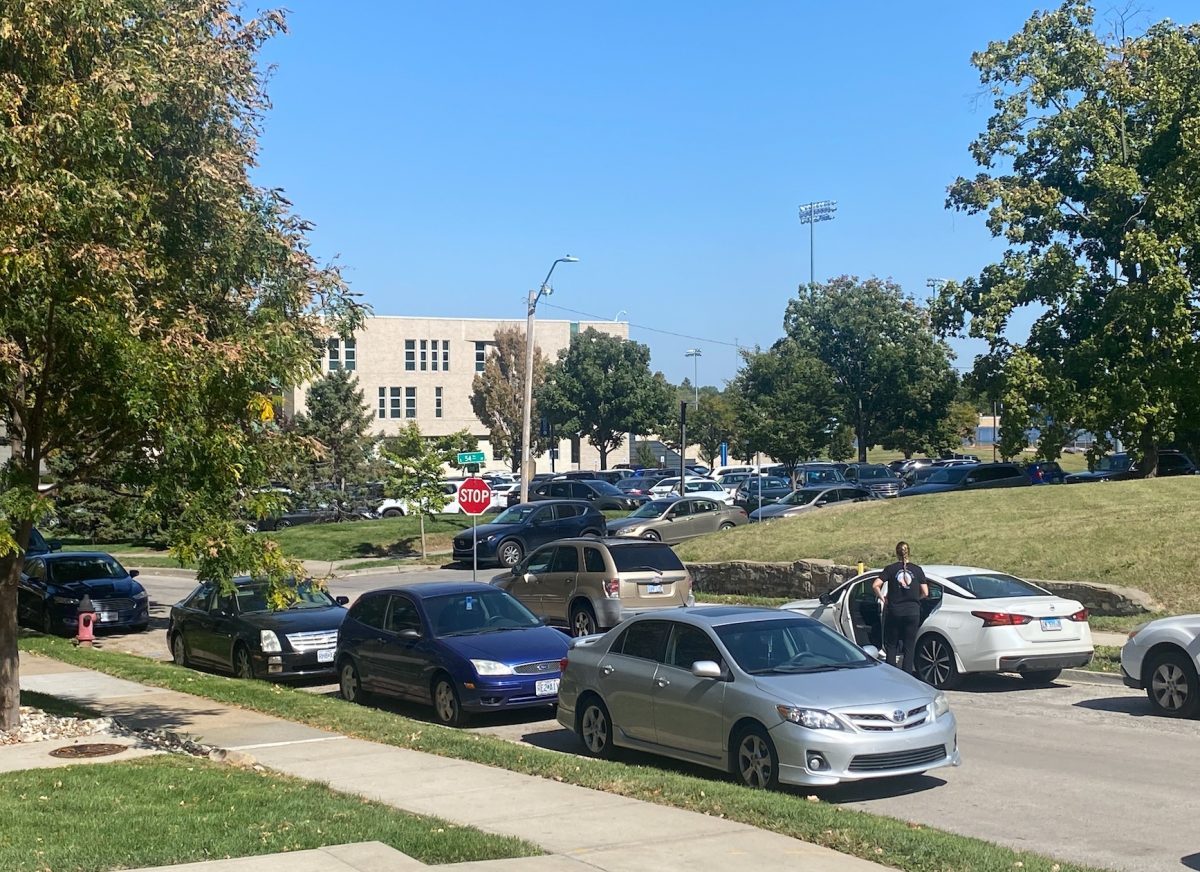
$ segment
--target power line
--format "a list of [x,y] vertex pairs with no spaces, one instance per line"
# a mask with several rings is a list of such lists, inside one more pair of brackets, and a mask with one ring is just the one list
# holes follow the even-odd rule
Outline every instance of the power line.
[[[632,327],[639,329],[685,339],[731,347],[741,350],[742,346],[738,343],[673,332],[635,323],[630,321],[625,323]],[[583,316],[597,321],[606,322],[612,320],[596,314],[544,302],[543,306]]]

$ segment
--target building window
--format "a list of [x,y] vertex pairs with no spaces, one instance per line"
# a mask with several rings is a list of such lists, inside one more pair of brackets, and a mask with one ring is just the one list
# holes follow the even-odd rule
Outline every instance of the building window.
[[344,368],[349,371],[356,371],[356,340],[352,338],[346,338],[343,344],[343,354]]
[[328,356],[328,369],[331,371],[341,369],[340,350],[340,343],[338,338],[331,338],[327,340]]
[[397,419],[401,417],[401,389],[398,387],[390,387],[390,418]]
[[571,436],[571,464],[581,464],[581,441],[579,435]]
[[416,387],[405,387],[405,417],[409,419],[416,419]]
[[438,340],[431,340],[431,355],[430,368],[433,372],[439,370]]
[[449,340],[442,340],[442,371],[448,371],[450,367],[449,356],[449,349],[450,345]]
[[435,387],[435,417],[440,419],[443,415],[443,387]]
[[378,417],[381,419],[386,418],[387,412],[387,388],[382,386],[378,388]]
[[475,372],[484,372],[485,368],[487,352],[487,343],[478,341],[474,343],[475,345]]
[[416,353],[415,349],[416,345],[415,340],[405,340],[405,371],[415,371],[416,367]]
[[427,348],[428,344],[427,340],[420,340],[420,371],[427,371]]

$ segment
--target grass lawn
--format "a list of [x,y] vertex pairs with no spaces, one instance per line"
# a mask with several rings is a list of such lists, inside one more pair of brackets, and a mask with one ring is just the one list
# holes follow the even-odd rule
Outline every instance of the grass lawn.
[[1020,868],[1029,872],[1081,872],[1089,867],[1013,850],[974,838],[960,836],[807,798],[808,791],[755,791],[740,786],[714,772],[704,777],[690,774],[686,767],[666,761],[650,765],[594,760],[511,743],[495,737],[459,731],[279,685],[209,675],[116,652],[74,649],[66,640],[30,636],[20,641],[23,650],[47,655],[131,680],[177,690],[380,743],[476,762],[662,804],[720,816],[842,851],[908,872],[979,872]]
[[1091,671],[1120,674],[1121,670],[1120,659],[1120,647],[1097,645],[1095,649],[1095,654],[1092,661],[1084,668]]
[[694,562],[733,560],[776,561],[823,558],[850,565],[860,562],[877,567],[891,561],[895,543],[902,538],[911,544],[914,559],[921,563],[953,563],[986,567],[1039,579],[1092,581],[1134,587],[1149,592],[1168,612],[1200,611],[1200,580],[1194,568],[1200,561],[1200,477],[1188,476],[1155,480],[989,490],[966,493],[937,494],[828,508],[808,515],[747,526],[684,543],[676,549],[682,560]]
[[8,872],[135,868],[308,849],[364,841],[380,841],[427,863],[450,863],[536,855],[539,849],[518,839],[491,835],[428,817],[412,815],[301,780],[218,766],[202,760],[163,755],[135,761],[16,772],[0,775],[0,818],[6,822],[0,834],[0,867]]
[[[378,520],[305,525],[260,534],[278,542],[286,555],[293,558],[315,560],[338,560],[375,557],[401,558],[419,556],[421,552],[420,524],[418,519],[409,516]],[[471,518],[463,514],[448,514],[425,520],[427,549],[431,551],[446,551],[451,548],[454,535],[471,526]],[[480,522],[487,523],[487,515]]]
[[752,595],[732,595],[714,594],[697,591],[695,595],[696,602],[700,604],[755,606],[761,607],[776,608],[789,601],[789,598],[775,597],[768,597]]

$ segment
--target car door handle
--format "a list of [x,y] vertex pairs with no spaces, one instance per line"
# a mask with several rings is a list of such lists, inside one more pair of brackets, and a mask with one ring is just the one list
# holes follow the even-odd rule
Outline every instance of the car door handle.
[[607,676],[611,675],[615,670],[614,666],[609,665],[605,665],[601,667],[600,671],[602,675]]
[[664,688],[670,685],[670,681],[665,678],[657,678],[655,681],[656,685],[661,688]]

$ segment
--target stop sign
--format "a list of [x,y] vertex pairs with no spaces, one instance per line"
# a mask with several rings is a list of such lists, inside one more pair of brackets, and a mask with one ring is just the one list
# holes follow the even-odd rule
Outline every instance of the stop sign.
[[473,477],[466,480],[458,491],[457,499],[464,512],[470,515],[480,515],[491,505],[492,492],[488,483],[482,479]]

